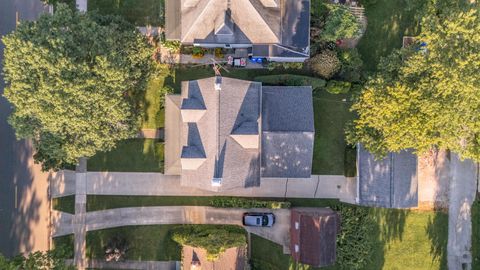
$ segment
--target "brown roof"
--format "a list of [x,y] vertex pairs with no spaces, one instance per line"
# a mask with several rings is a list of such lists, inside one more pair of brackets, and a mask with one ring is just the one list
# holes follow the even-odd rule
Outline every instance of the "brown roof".
[[223,252],[217,260],[213,262],[207,260],[207,253],[205,249],[188,246],[184,245],[182,251],[182,265],[184,270],[213,270],[217,269],[228,270],[245,270],[246,254],[246,248],[242,247],[230,248]]
[[329,208],[294,208],[291,212],[291,220],[290,237],[291,242],[290,247],[292,256],[295,261],[317,267],[321,267],[335,264],[336,257],[336,237],[340,229],[340,218],[338,214]]

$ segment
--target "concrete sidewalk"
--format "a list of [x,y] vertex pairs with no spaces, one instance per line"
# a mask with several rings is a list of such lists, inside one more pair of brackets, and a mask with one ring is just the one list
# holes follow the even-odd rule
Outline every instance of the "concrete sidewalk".
[[[255,197],[300,198],[328,198],[339,199],[345,202],[354,203],[356,195],[356,178],[346,178],[340,175],[314,175],[310,178],[306,179],[285,178],[281,179],[269,178],[262,178],[260,186],[256,187],[245,188],[228,190],[219,194],[219,193],[181,186],[179,176],[171,176],[158,173],[133,173],[111,172],[88,172],[86,175],[86,193],[94,195],[140,195],[163,196],[213,196],[217,195],[228,196]],[[53,190],[52,196],[55,197],[65,196],[71,188],[72,183],[68,181],[68,177],[58,177],[52,180],[54,186],[59,187],[64,187],[61,189],[57,188]],[[69,173],[64,172],[65,175]]]
[[451,153],[451,178],[449,194],[449,227],[447,252],[448,264],[448,270],[454,270],[471,269],[472,256],[471,251],[472,239],[471,207],[476,195],[477,179],[477,164],[470,160],[460,161],[458,155]]
[[[97,269],[116,269],[139,270],[175,270],[180,269],[179,262],[175,261],[132,261],[126,260],[128,261],[112,262],[107,262],[103,260],[92,260],[88,259],[86,264],[88,268]],[[66,265],[73,265],[73,260],[66,260]]]

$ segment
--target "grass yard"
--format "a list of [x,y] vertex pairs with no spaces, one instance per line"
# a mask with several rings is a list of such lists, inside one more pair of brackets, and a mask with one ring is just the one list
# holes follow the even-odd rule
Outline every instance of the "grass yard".
[[119,196],[97,195],[87,195],[87,211],[95,211],[116,208],[130,207],[163,206],[206,206],[210,205],[210,201],[213,197],[189,197],[167,196]]
[[72,214],[75,214],[75,195],[68,195],[70,196],[66,196],[52,199],[52,208],[55,210],[64,212]]
[[170,238],[169,231],[177,225],[153,225],[149,226],[130,226],[107,229],[87,232],[86,241],[86,248],[87,258],[94,259],[104,259],[104,248],[113,237],[117,237],[125,239],[129,248],[127,254],[127,260],[160,261],[181,260],[181,247]]
[[161,140],[149,139],[131,139],[119,142],[117,147],[111,151],[98,153],[87,161],[88,171],[107,171],[130,172],[163,172],[164,144]]
[[472,251],[472,269],[475,270],[480,270],[480,201],[476,200],[473,204],[471,209],[472,213]]
[[[421,8],[425,1],[393,0],[363,0],[368,24],[366,32],[357,47],[362,57],[366,71],[375,71],[380,58],[386,56],[395,48],[401,48],[402,44],[402,37],[405,35],[416,35],[419,30],[419,26],[414,14]],[[370,5],[368,2],[374,2]]]
[[[446,269],[446,254],[448,223],[448,215],[440,212],[425,212],[402,210],[369,208],[369,213],[375,222],[371,224],[372,228],[371,240],[374,244],[373,249],[367,264],[363,269],[367,270],[386,269],[411,270],[422,269]],[[252,260],[256,269],[266,270],[271,269],[281,270],[296,269],[308,269],[312,270],[317,268],[294,264],[289,255],[283,255],[281,246],[260,237],[252,236]],[[293,206],[315,206],[322,207],[335,204],[335,200],[295,199],[289,199]],[[337,265],[336,266],[321,269],[341,269]]]
[[156,26],[164,26],[164,0],[88,0],[88,11],[95,11],[105,15],[118,15],[123,17],[131,23],[137,26],[145,26],[149,25]]
[[143,111],[142,128],[151,129],[156,129],[164,127],[164,120],[165,116],[164,109],[164,97],[165,93],[163,90],[165,78],[169,75],[168,71],[158,71],[158,73],[152,76],[148,82],[142,102]]

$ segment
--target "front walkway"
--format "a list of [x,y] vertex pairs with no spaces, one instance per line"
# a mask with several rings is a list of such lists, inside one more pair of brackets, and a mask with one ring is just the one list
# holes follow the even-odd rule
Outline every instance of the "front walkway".
[[470,160],[461,161],[457,155],[452,153],[451,156],[451,178],[449,196],[449,226],[447,253],[448,257],[448,270],[454,270],[471,269],[472,256],[471,252],[472,238],[471,207],[476,195],[478,165]]
[[[133,173],[111,172],[86,172],[86,194],[99,195],[140,195],[163,196],[214,196],[219,194],[214,192],[202,190],[190,187],[181,186],[179,176],[171,176],[158,173]],[[327,198],[338,199],[344,202],[354,203],[356,195],[356,178],[349,178],[339,175],[313,175],[308,179],[282,178],[284,179],[262,178],[260,187],[255,187],[227,190],[220,195],[229,196],[252,197],[300,198]],[[71,193],[73,183],[72,179],[71,172],[66,171],[59,172],[57,177],[52,177],[52,186],[57,187],[52,190],[52,197],[59,197],[67,195]]]

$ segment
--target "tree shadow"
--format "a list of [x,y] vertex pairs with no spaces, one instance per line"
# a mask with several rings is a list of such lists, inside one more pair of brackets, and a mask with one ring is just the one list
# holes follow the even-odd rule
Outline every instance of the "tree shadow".
[[434,213],[433,218],[430,216],[428,222],[425,228],[427,235],[431,242],[430,254],[432,255],[432,260],[436,260],[440,261],[441,269],[447,269],[447,253],[448,231],[448,214],[438,211]]

